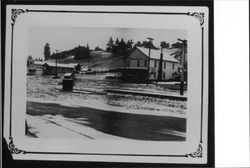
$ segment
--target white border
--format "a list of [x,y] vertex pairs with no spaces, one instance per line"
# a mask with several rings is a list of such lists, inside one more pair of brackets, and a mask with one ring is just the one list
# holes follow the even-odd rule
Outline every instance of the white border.
[[[80,152],[89,153],[93,152],[102,153],[158,154],[173,155],[181,155],[195,152],[199,144],[199,134],[200,122],[201,70],[201,28],[199,20],[192,16],[160,15],[156,17],[155,15],[147,15],[145,23],[145,15],[96,14],[42,13],[35,13],[30,12],[19,15],[15,23],[13,46],[14,44],[13,81],[13,138],[16,146],[20,149],[27,151],[35,151]],[[82,21],[88,19],[91,14],[91,18],[88,22],[87,27],[117,27],[167,29],[187,29],[189,45],[188,44],[189,58],[188,62],[189,72],[188,99],[187,138],[186,142],[157,142],[153,143],[137,141],[126,142],[97,140],[99,141],[84,141],[64,139],[44,139],[32,140],[24,136],[24,125],[26,102],[26,59],[28,39],[27,33],[30,26],[64,26],[81,27],[85,26]],[[204,76],[203,133],[203,158],[158,157],[150,157],[110,156],[76,155],[42,155],[24,154],[13,155],[15,159],[69,160],[92,161],[105,161],[163,163],[206,163],[207,157],[207,127],[208,75],[208,9],[204,7],[126,7],[114,6],[110,7],[106,6],[101,8],[97,6],[80,7],[72,6],[36,6],[10,5],[7,8],[6,41],[6,51],[5,108],[5,132],[4,136],[8,139],[9,110],[10,64],[11,14],[11,8],[18,9],[71,10],[81,10],[116,11],[169,12],[200,12],[205,13],[204,21]],[[163,24],[164,22],[172,24]],[[76,145],[69,145],[70,144],[78,144]]]
[[215,41],[215,55],[214,59],[215,65],[215,120],[215,147],[216,167],[250,167],[250,151],[249,110],[249,0],[215,0],[214,3]]

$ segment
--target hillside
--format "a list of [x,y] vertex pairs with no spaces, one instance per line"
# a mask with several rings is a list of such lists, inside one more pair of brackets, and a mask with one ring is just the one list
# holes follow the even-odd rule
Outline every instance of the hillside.
[[63,63],[80,63],[82,67],[83,68],[88,67],[96,69],[109,69],[123,66],[123,60],[121,56],[118,56],[108,52],[102,51],[92,51],[91,54],[90,58],[86,59],[76,60],[75,61],[73,56],[70,56],[63,59],[58,60],[58,62]]

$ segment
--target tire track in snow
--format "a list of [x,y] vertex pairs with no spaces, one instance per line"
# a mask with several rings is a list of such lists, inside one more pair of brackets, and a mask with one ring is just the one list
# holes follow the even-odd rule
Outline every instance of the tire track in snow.
[[74,130],[69,128],[57,123],[54,121],[52,121],[48,119],[43,117],[37,116],[39,118],[47,121],[58,126],[71,131],[78,134],[82,135],[90,139],[94,139],[94,138],[87,135]]

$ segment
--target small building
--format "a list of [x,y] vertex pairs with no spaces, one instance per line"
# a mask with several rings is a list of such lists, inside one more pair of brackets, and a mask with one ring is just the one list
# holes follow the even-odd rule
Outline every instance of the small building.
[[[129,76],[136,76],[136,78],[147,78],[148,70],[148,65],[149,65],[149,80],[168,80],[172,78],[178,71],[178,69],[179,61],[172,56],[171,56],[169,52],[162,52],[162,60],[161,57],[161,50],[159,50],[151,49],[150,54],[150,60],[149,64],[148,64],[149,58],[149,50],[148,48],[140,47],[136,47],[127,58],[126,65],[127,74]],[[158,74],[161,73],[161,75]]]
[[36,75],[36,69],[34,68],[28,68],[27,71],[27,75]]
[[28,66],[32,64],[33,64],[34,61],[32,57],[30,55],[27,60],[27,66]]
[[32,67],[38,69],[42,69],[45,62],[43,61],[37,61],[37,60],[33,62]]
[[68,73],[79,72],[79,69],[81,69],[81,65],[78,63],[74,64],[70,63],[72,64],[65,64],[57,63],[57,64],[54,62],[45,62],[43,65],[43,75],[53,75],[57,73],[55,72],[60,73]]

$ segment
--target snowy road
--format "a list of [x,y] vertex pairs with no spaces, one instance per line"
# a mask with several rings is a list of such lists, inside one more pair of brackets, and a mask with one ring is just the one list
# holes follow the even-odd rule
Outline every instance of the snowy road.
[[[102,90],[106,88],[121,88],[133,90],[145,90],[160,93],[170,93],[169,90],[156,86],[148,86],[141,84],[124,84],[101,79],[82,79],[76,83],[76,87],[82,87],[86,92],[63,92],[57,89],[61,79],[54,79],[50,76],[42,76],[37,75],[33,76],[28,76],[27,87],[27,119],[29,135],[35,137],[60,137],[88,139],[118,139],[141,140],[153,140],[162,141],[166,140],[173,141],[184,141],[186,137],[186,114],[187,106],[186,101],[174,100],[169,99],[138,95],[111,93],[106,93],[98,92],[95,90]],[[171,94],[175,94],[174,90]]]
[[58,137],[92,139],[120,139],[143,140],[157,140],[161,141],[165,140],[174,141],[181,141],[185,140],[186,124],[186,120],[185,118],[162,115],[153,115],[138,111],[134,113],[130,112],[107,109],[106,110],[74,105],[62,102],[49,101],[51,102],[27,101],[27,116],[26,118],[28,126],[28,132],[35,137]]
[[64,117],[59,115],[53,116],[52,115],[38,116],[27,115],[26,118],[28,124],[29,130],[29,131],[34,137],[45,138],[51,138],[49,137],[58,138],[63,138],[84,139],[97,139],[101,138],[108,139],[124,139],[128,140],[130,139],[122,138],[117,136],[113,136],[109,134],[106,134],[91,128],[87,127],[82,127],[84,126],[80,125],[87,121],[81,120],[75,120],[67,118]]

